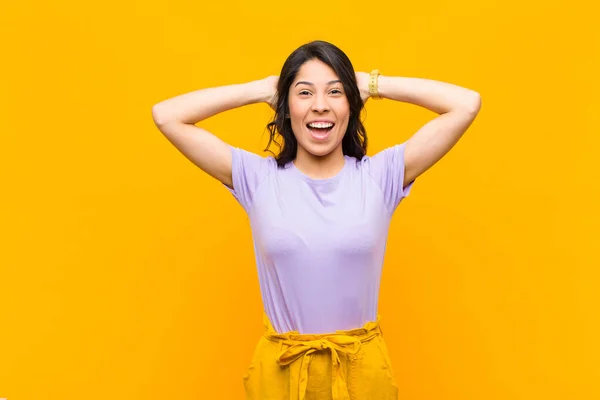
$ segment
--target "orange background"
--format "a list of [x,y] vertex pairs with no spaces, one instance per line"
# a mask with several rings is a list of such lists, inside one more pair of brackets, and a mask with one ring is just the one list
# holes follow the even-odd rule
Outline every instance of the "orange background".
[[[599,191],[599,28],[593,28],[599,12],[581,1],[336,2],[183,2],[104,1],[98,3],[26,1],[5,4],[0,15],[0,118],[1,229],[0,274],[0,396],[10,399],[128,399],[242,399],[242,377],[261,331],[261,302],[248,221],[243,210],[223,186],[185,159],[158,131],[151,118],[151,107],[161,100],[201,88],[249,81],[278,73],[286,57],[298,46],[315,38],[330,41],[343,49],[360,72],[379,68],[383,74],[429,78],[453,83],[479,91],[483,101],[479,116],[459,144],[433,168],[420,177],[392,220],[381,290],[380,312],[402,400],[600,399]],[[366,125],[370,142],[368,155],[405,140],[436,114],[416,106],[390,101],[368,102]],[[262,154],[268,140],[269,108],[261,103],[226,112],[199,124],[233,145]]]

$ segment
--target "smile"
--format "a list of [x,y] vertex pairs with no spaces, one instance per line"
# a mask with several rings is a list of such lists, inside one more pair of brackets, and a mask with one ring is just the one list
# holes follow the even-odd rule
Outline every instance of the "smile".
[[329,135],[335,124],[330,122],[316,122],[314,123],[310,123],[306,125],[307,128],[310,132],[312,137],[317,140],[326,140]]

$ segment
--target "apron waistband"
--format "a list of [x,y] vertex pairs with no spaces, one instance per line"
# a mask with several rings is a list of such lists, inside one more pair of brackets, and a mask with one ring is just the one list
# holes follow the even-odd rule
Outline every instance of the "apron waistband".
[[[263,324],[265,329],[264,334],[265,338],[279,344],[279,349],[276,359],[278,365],[289,365],[290,371],[290,400],[305,400],[305,396],[308,377],[308,368],[312,358],[312,354],[319,351],[327,351],[331,352],[332,368],[332,394],[333,400],[350,400],[348,389],[341,370],[341,362],[338,352],[347,354],[356,355],[362,344],[369,341],[383,333],[380,326],[380,314],[377,314],[377,320],[368,322],[361,327],[349,330],[337,330],[333,333],[317,334],[301,334],[297,331],[290,331],[283,333],[276,333],[266,313],[263,310]],[[297,388],[292,384],[296,375]]]

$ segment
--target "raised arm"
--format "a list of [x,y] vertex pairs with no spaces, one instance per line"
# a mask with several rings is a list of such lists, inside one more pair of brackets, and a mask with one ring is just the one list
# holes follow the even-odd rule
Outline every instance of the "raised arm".
[[244,105],[263,102],[270,104],[273,99],[278,78],[273,76],[263,79],[246,83],[203,89],[181,95],[155,104],[152,109],[152,117],[157,127],[172,144],[187,158],[206,173],[233,189],[232,176],[232,160],[231,151],[228,144],[204,129],[194,126],[199,122],[224,111],[236,108]]
[[479,94],[475,91],[448,83],[419,78],[378,76],[378,92],[381,97],[414,104],[424,107],[441,115],[428,122],[407,140],[405,151],[405,165],[404,186],[411,182],[441,159],[459,140],[477,116],[481,106],[481,99]]

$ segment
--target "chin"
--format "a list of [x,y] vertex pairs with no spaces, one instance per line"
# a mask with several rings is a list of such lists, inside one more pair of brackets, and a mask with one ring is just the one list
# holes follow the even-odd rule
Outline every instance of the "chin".
[[310,154],[316,157],[322,157],[326,156],[332,152],[334,150],[332,149],[306,149]]
[[337,147],[341,145],[341,143],[337,144],[321,144],[307,143],[309,144],[303,145],[304,149],[309,153],[314,156],[321,157],[326,156],[333,152]]

